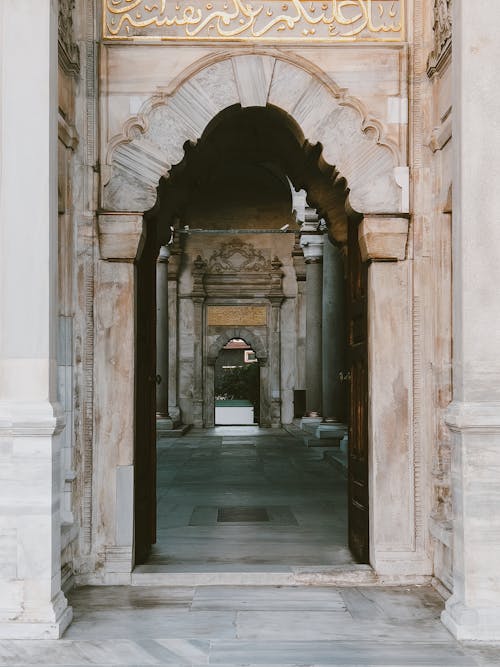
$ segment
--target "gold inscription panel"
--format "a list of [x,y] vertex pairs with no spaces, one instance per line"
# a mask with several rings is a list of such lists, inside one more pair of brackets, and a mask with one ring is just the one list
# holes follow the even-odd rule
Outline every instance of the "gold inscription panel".
[[315,41],[338,42],[367,41],[404,41],[404,0],[212,0],[203,2],[192,0],[105,0],[103,15],[103,38],[113,40],[202,40]]
[[207,306],[207,324],[217,326],[217,325],[232,326],[263,326],[267,325],[267,308],[264,306]]

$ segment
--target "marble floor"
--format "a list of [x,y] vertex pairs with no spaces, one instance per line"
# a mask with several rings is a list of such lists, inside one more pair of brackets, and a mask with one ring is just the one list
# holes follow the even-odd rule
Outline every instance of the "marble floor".
[[106,667],[189,666],[216,665],[228,667],[326,667],[330,666],[439,667],[491,667],[500,665],[500,646],[464,645],[455,641],[438,620],[444,602],[432,587],[397,588],[355,587],[350,588],[294,587],[234,587],[206,586],[195,588],[124,587],[88,587],[75,590],[69,596],[74,609],[74,621],[61,641],[0,641],[0,667]]
[[226,572],[285,572],[299,567],[344,565],[353,563],[347,544],[346,481],[342,474],[323,460],[323,448],[304,448],[303,441],[285,431],[248,427],[218,427],[208,430],[192,430],[183,438],[161,439],[158,446],[158,506],[157,543],[146,566],[137,569],[137,573],[197,571]]
[[[227,427],[160,442],[158,462],[159,482],[158,542],[149,561],[133,577],[134,586],[78,588],[68,595],[74,610],[74,621],[60,641],[0,641],[0,667],[141,667],[154,666],[297,667],[360,666],[409,667],[491,667],[500,664],[500,646],[464,645],[455,641],[439,621],[443,600],[431,586],[394,588],[370,586],[370,568],[356,570],[356,586],[324,586],[290,585],[289,575],[340,568],[352,572],[356,568],[346,547],[346,493],[344,476],[322,459],[322,448],[307,448],[289,432]],[[163,586],[165,576],[191,582],[189,586]],[[195,586],[196,574],[211,578]],[[234,585],[220,585],[230,575]],[[358,582],[364,571],[367,577],[362,587]],[[273,577],[287,585],[272,585]]]

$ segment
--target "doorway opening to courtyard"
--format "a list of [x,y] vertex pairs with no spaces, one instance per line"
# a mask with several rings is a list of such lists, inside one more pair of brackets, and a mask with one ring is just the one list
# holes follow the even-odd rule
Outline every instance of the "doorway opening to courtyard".
[[[185,159],[171,170],[169,178],[160,180],[157,204],[145,217],[145,243],[137,265],[136,452],[135,483],[136,502],[135,557],[139,567],[235,566],[325,566],[369,561],[368,492],[366,266],[361,260],[358,238],[360,217],[346,211],[347,184],[336,171],[322,160],[320,145],[309,145],[289,116],[270,106],[263,108],[228,108],[211,122],[196,146],[185,144]],[[216,416],[217,400],[236,393],[220,389],[219,369],[226,364],[223,358],[235,341],[242,341],[249,355],[248,374],[258,376],[258,397],[249,398],[262,428],[252,433],[219,430]],[[155,311],[161,295],[156,294],[155,269],[160,247],[167,248],[173,268],[169,270],[168,292],[175,291],[175,303],[169,298],[168,346],[176,351],[169,354],[169,404],[175,436],[175,419],[193,427],[186,437],[161,438],[157,446],[154,426],[156,382],[166,382],[157,371],[155,349],[162,344],[162,334],[155,340]],[[306,411],[297,422],[295,398],[305,391]],[[327,243],[331,257],[326,269],[317,252]],[[340,452],[338,457],[327,456],[329,447]],[[266,552],[262,545],[279,544]],[[322,325],[329,319],[328,336]],[[326,284],[330,292],[327,299],[323,291]]]
[[215,364],[214,392],[215,396],[215,425],[246,425],[259,424],[260,416],[260,375],[258,358],[251,346],[242,339],[231,339],[220,351]]

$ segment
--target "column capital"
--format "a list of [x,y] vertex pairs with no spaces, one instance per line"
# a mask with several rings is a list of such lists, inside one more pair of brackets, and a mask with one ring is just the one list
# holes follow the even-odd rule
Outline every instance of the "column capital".
[[324,236],[323,234],[302,234],[300,238],[300,245],[302,248],[306,264],[319,263],[322,261],[323,254]]
[[99,244],[101,259],[111,261],[133,262],[137,256],[144,239],[143,215],[136,213],[103,213],[98,216],[98,230]]
[[409,223],[408,219],[400,217],[384,216],[365,216],[359,226],[358,233],[358,237],[362,260],[365,261],[396,261],[405,259],[409,227]]
[[161,246],[160,249],[159,255],[157,261],[159,263],[164,263],[168,264],[171,254],[169,248],[166,246]]

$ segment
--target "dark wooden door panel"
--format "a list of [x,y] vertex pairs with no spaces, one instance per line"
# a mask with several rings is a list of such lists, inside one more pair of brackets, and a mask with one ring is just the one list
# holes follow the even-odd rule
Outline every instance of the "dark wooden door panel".
[[348,279],[347,283],[348,295],[347,303],[348,311],[348,345],[350,380],[349,415],[348,506],[349,536],[349,546],[355,558],[362,563],[369,563],[369,504],[368,481],[368,365],[367,342],[367,265],[361,261],[358,239],[358,224],[350,220],[348,236]]

